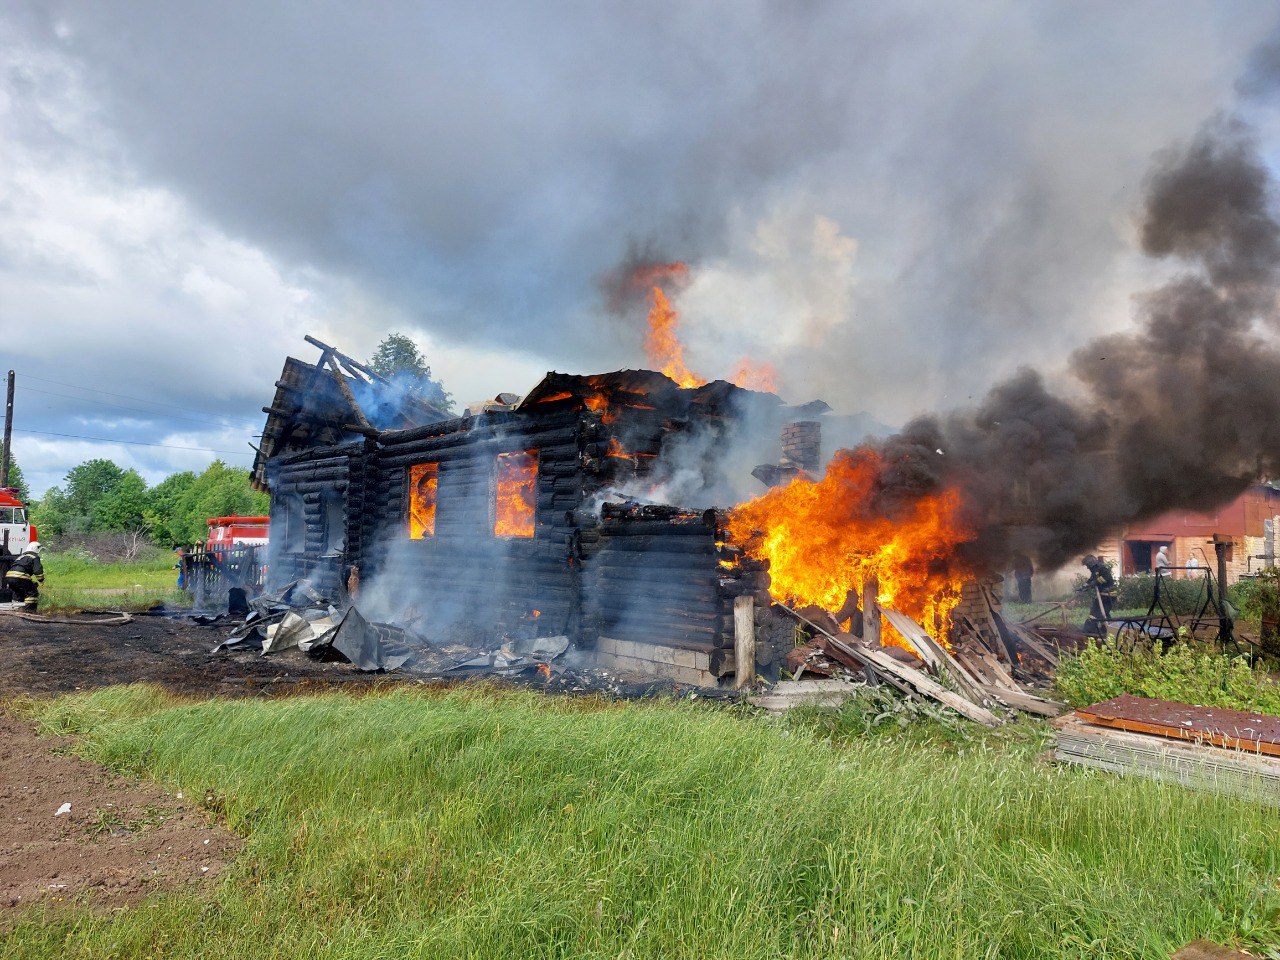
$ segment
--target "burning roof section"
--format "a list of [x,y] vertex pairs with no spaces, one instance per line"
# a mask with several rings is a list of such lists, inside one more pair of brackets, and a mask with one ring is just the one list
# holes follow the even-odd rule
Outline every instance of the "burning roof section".
[[254,463],[252,481],[257,490],[268,489],[267,464],[273,458],[316,447],[335,445],[361,437],[374,438],[386,429],[415,427],[447,419],[449,414],[401,384],[394,383],[362,364],[309,336],[305,340],[321,350],[321,356],[315,365],[291,357],[287,358],[271,405],[262,408],[268,417]]
[[648,370],[622,370],[604,374],[575,375],[550,372],[525,398],[517,409],[523,411],[533,410],[542,405],[576,400],[588,409],[600,410],[613,405],[658,410],[670,416],[685,416],[698,413],[709,415],[740,415],[749,412],[773,410],[782,406],[782,401],[774,394],[742,388],[721,379],[693,388],[682,387],[664,373]]

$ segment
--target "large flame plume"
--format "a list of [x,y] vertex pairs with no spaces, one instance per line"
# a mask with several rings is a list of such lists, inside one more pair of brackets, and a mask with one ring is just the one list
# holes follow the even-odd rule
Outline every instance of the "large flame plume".
[[[908,614],[945,642],[950,613],[959,601],[961,581],[967,573],[956,552],[974,534],[962,517],[963,499],[954,488],[916,497],[889,510],[881,507],[886,461],[874,449],[839,450],[821,481],[803,475],[731,511],[728,534],[752,557],[770,561],[771,593],[776,600],[797,605],[815,604],[832,612],[842,609],[850,592],[860,591],[866,578],[879,578],[879,602]],[[910,648],[900,637],[886,629],[883,641]]]
[[[680,317],[665,288],[681,287],[689,281],[689,266],[677,261],[672,263],[649,264],[635,270],[628,279],[628,286],[633,289],[648,287],[651,304],[648,314],[648,325],[644,345],[649,366],[660,371],[684,388],[704,386],[708,380],[690,369],[685,360],[684,345],[678,333]],[[754,361],[748,357],[742,357],[729,381],[743,388],[768,392],[777,391],[777,373],[772,364]]]
[[645,350],[651,366],[659,370],[683,387],[695,387],[704,385],[707,381],[690,371],[685,362],[683,344],[677,333],[679,314],[670,304],[669,300],[660,286],[655,285],[652,289],[652,306],[648,315],[649,328],[645,338]]

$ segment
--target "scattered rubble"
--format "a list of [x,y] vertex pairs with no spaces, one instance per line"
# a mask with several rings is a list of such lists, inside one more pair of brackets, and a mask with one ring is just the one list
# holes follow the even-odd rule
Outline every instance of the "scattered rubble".
[[[1030,684],[1046,681],[1058,656],[1028,628],[1008,623],[999,612],[994,593],[987,586],[975,585],[965,612],[959,615],[948,643],[940,643],[913,619],[890,607],[864,602],[862,637],[840,630],[840,619],[850,622],[843,611],[833,614],[813,606],[796,610],[776,602],[773,608],[787,613],[808,630],[813,638],[792,650],[785,659],[795,685],[808,673],[838,681],[860,680],[875,684],[888,684],[907,696],[924,696],[971,720],[991,727],[1000,722],[992,708],[1009,708],[1041,716],[1058,716],[1067,707],[1031,692]],[[803,702],[808,688],[787,685],[786,680],[769,693],[784,700],[769,700],[770,709],[789,698]],[[872,645],[867,637],[879,635],[880,614],[906,647]],[[1018,682],[1017,673],[1027,685]]]

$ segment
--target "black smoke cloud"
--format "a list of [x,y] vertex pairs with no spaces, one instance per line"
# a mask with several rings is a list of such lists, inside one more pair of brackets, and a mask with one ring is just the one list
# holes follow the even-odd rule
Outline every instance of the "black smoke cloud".
[[1276,347],[1280,285],[1280,222],[1276,220],[1274,188],[1249,128],[1236,119],[1215,117],[1186,145],[1160,153],[1148,180],[1141,230],[1143,252],[1176,268],[1168,283],[1138,298],[1138,330],[1097,339],[1076,350],[1071,367],[1081,391],[1070,397],[1053,392],[1038,373],[1028,368],[993,389],[975,410],[946,417],[920,417],[883,445],[889,466],[881,480],[879,508],[890,514],[916,496],[950,485],[962,488],[977,534],[970,559],[981,566],[1004,567],[1014,552],[1033,552],[1043,565],[1055,567],[1093,547],[1118,526],[1175,509],[1205,509],[1227,501],[1256,479],[1280,476],[1280,352]]

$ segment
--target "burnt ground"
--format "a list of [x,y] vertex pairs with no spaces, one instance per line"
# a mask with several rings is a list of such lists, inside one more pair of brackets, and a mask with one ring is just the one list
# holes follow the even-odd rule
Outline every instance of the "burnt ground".
[[136,615],[126,624],[95,624],[102,616],[74,616],[39,622],[0,613],[0,700],[25,695],[41,697],[118,684],[149,681],[181,695],[197,697],[251,695],[302,688],[387,683],[390,676],[360,673],[346,663],[315,661],[295,650],[265,658],[252,651],[210,653],[230,631],[230,625],[200,625],[184,618]]
[[[33,724],[0,713],[0,867],[0,918],[39,900],[51,905],[86,902],[101,908],[124,906],[154,890],[190,884],[209,885],[239,848],[241,840],[215,823],[199,806],[178,795],[170,796],[154,784],[133,782],[70,754],[70,742],[36,735]],[[70,811],[58,814],[64,804],[70,804]]]
[[360,690],[404,683],[443,685],[480,681],[544,690],[554,694],[593,694],[629,698],[687,694],[695,690],[702,696],[717,696],[718,692],[686,687],[666,679],[611,674],[576,661],[570,653],[558,659],[542,674],[531,660],[525,670],[501,676],[490,671],[449,671],[450,667],[495,646],[472,638],[442,646],[423,643],[414,645],[416,657],[405,668],[387,673],[362,673],[345,661],[317,660],[295,649],[262,657],[259,644],[251,643],[215,654],[211,652],[237,624],[229,620],[203,626],[188,617],[134,615],[129,623],[97,623],[104,615],[53,617],[39,622],[0,613],[0,700],[21,696],[45,697],[98,687],[139,682],[153,683],[184,697],[271,696],[338,688]]

